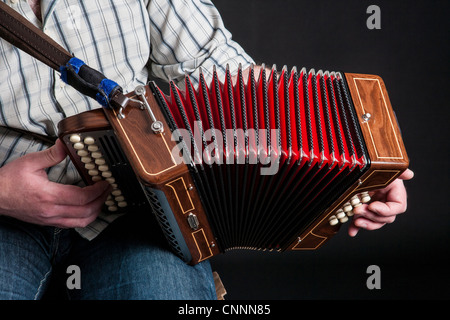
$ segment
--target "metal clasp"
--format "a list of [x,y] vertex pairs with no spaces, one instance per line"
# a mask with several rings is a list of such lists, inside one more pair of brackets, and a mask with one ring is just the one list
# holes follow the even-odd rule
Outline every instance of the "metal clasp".
[[192,230],[197,230],[199,226],[199,222],[197,216],[195,214],[191,213],[190,213],[187,218],[188,223]]
[[154,133],[162,133],[164,130],[163,124],[161,121],[157,120],[152,110],[151,109],[150,105],[149,105],[145,96],[146,91],[144,86],[140,85],[135,88],[135,92],[136,94],[140,99],[141,105],[143,105],[148,112],[152,120],[151,129],[152,129]]

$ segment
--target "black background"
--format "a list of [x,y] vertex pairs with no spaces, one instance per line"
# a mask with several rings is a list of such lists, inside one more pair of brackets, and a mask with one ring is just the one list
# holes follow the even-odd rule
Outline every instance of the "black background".
[[[258,63],[276,64],[279,69],[284,65],[327,70],[381,75],[385,81],[393,107],[397,115],[415,178],[406,183],[408,194],[408,211],[397,218],[395,222],[376,231],[361,231],[355,239],[347,235],[347,226],[321,249],[309,252],[271,253],[248,251],[232,251],[212,259],[213,269],[218,271],[228,292],[226,299],[449,299],[449,242],[448,178],[449,150],[448,145],[449,109],[449,1],[342,1],[320,0],[316,1],[284,0],[213,0],[232,35]],[[366,26],[367,6],[377,4],[381,10],[381,30],[369,30]],[[369,290],[366,285],[367,269],[371,265],[378,265],[381,270],[381,290]]]

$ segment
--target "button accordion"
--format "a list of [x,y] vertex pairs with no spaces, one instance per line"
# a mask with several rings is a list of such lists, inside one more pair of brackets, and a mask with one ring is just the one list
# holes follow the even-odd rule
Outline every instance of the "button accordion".
[[199,73],[198,85],[193,86],[191,77],[185,76],[185,88],[181,89],[172,82],[167,95],[153,82],[125,95],[129,100],[125,107],[93,110],[69,117],[59,123],[59,136],[65,143],[68,154],[88,185],[104,178],[111,183],[113,190],[105,205],[105,210],[112,212],[142,211],[154,214],[174,252],[187,263],[194,264],[231,249],[247,249],[277,251],[317,249],[333,236],[352,214],[352,208],[371,200],[368,191],[385,187],[407,168],[409,162],[398,125],[383,81],[379,76],[299,69],[253,68],[240,70],[233,78],[227,68],[222,79],[214,68],[210,82],[206,83],[203,73]]

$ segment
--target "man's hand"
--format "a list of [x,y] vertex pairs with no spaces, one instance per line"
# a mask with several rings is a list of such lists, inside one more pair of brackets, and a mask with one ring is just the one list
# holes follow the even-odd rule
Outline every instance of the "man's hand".
[[386,224],[394,222],[397,215],[406,211],[407,205],[407,195],[403,180],[413,179],[414,173],[408,169],[387,187],[370,193],[371,194],[372,202],[368,204],[364,204],[354,209],[354,214],[352,223],[349,227],[348,234],[353,237],[358,233],[359,229],[375,230],[380,228]]
[[106,181],[99,182],[94,185],[82,188],[76,186],[59,184],[49,181],[45,169],[58,164],[67,157],[61,141],[57,140],[56,144],[50,148],[39,152],[31,153],[11,162],[0,168],[0,215],[6,215],[27,222],[42,225],[62,227],[62,228],[83,227],[94,221],[100,211],[102,206],[111,190],[109,185]]

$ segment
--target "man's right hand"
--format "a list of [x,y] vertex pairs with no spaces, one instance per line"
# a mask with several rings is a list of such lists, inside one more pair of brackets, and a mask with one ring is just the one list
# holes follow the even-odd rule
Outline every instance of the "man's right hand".
[[65,185],[49,181],[45,169],[58,164],[66,158],[66,154],[62,142],[58,139],[56,144],[50,148],[43,151],[28,154],[11,162],[0,168],[0,215],[9,216],[27,222],[42,225],[59,227],[63,228],[84,227],[96,219],[101,210],[102,206],[111,190],[110,184],[104,181],[83,188],[71,185]]

